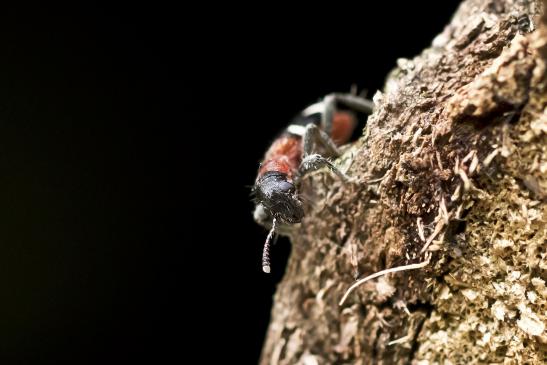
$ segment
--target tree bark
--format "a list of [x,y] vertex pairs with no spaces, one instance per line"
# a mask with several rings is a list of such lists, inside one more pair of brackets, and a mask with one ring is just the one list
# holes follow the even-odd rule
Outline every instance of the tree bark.
[[[547,291],[546,287],[547,223],[547,16],[541,15],[545,6],[541,0],[467,0],[462,3],[451,22],[423,53],[411,60],[399,59],[397,68],[388,76],[384,90],[374,96],[375,112],[370,116],[362,137],[335,162],[355,180],[345,184],[324,170],[305,178],[301,192],[312,202],[302,223],[291,232],[292,252],[284,278],[278,287],[260,364],[462,364],[466,363],[543,364],[547,358]],[[385,269],[421,263],[420,268],[383,275],[357,286],[342,305],[338,304],[355,280]]]

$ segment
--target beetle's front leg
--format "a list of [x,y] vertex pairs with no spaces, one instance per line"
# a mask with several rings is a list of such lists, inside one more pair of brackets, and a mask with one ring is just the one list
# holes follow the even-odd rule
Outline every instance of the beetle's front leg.
[[312,154],[305,157],[302,162],[299,169],[299,177],[300,179],[308,173],[322,168],[326,167],[343,181],[348,182],[351,180],[350,177],[335,166],[326,158],[318,154]]
[[337,147],[330,137],[323,131],[313,124],[309,124],[306,128],[303,138],[303,159],[299,167],[298,176],[300,179],[308,173],[317,170],[321,168],[326,167],[335,174],[346,183],[350,178],[336,167],[325,157],[317,153],[318,149],[325,151],[328,156],[337,157],[341,154],[340,153]]
[[310,123],[305,128],[303,139],[303,155],[304,157],[322,152],[324,156],[333,157],[339,157],[341,153],[336,145],[329,135],[314,124]]

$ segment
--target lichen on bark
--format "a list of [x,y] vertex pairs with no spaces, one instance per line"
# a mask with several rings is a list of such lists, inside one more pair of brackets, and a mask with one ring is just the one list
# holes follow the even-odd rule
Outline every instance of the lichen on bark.
[[[547,350],[547,291],[546,287],[547,223],[547,22],[541,1],[527,0],[464,0],[448,26],[433,41],[431,47],[412,60],[399,59],[397,68],[388,76],[385,89],[374,96],[375,112],[370,116],[362,137],[336,163],[355,179],[350,183],[343,183],[323,170],[306,178],[301,190],[312,203],[303,222],[291,232],[292,250],[285,276],[277,290],[271,321],[261,359],[261,364],[378,364],[545,363]],[[355,279],[389,268],[421,262],[430,257],[429,265],[417,270],[394,273],[367,282],[352,292],[341,307],[338,302]]]

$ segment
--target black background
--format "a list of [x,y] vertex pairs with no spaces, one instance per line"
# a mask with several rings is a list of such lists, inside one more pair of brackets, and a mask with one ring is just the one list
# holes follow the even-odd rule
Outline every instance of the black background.
[[[157,4],[31,9],[6,11],[2,27],[0,77],[0,357],[8,363],[43,363],[67,360],[77,363],[107,363],[128,361],[209,363],[214,355],[235,363],[257,363],[276,283],[280,280],[291,245],[283,239],[273,249],[272,275],[261,273],[260,256],[266,232],[252,221],[249,193],[261,156],[273,138],[296,112],[330,91],[347,91],[353,83],[373,94],[400,57],[411,57],[427,46],[448,21],[456,6],[456,1],[438,3],[384,4],[375,9],[354,9],[348,5],[319,9],[224,7],[213,5],[208,9],[176,9]],[[185,361],[194,350],[200,355],[193,361]]]

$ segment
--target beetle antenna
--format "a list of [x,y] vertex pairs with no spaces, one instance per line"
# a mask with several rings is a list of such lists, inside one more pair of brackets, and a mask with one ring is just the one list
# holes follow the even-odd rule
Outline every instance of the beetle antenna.
[[272,228],[269,232],[265,242],[263,250],[262,263],[262,268],[265,273],[270,273],[271,269],[270,264],[270,243],[275,233],[276,223],[276,218],[273,218]]

